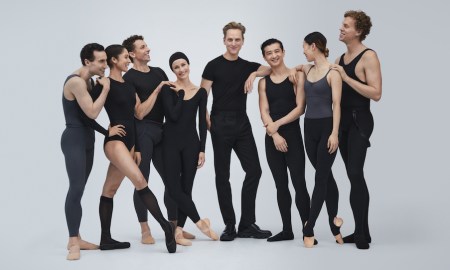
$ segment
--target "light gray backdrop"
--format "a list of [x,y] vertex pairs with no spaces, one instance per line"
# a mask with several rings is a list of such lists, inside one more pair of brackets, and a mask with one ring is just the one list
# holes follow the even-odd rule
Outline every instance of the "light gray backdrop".
[[[397,267],[448,269],[449,263],[444,258],[444,250],[450,242],[448,157],[448,66],[448,4],[440,0],[424,1],[284,1],[181,1],[104,1],[29,1],[18,0],[0,3],[1,92],[0,105],[1,132],[0,245],[0,269],[29,269],[33,266],[57,269],[102,267],[112,269],[171,266],[205,268],[210,265],[216,268],[273,268],[281,266],[290,269],[306,266],[328,268],[340,262],[351,268],[367,267],[375,269]],[[143,247],[139,243],[139,228],[132,204],[132,185],[126,179],[116,197],[112,230],[117,239],[132,241],[132,249],[121,252],[82,252],[82,261],[73,263],[65,261],[67,234],[64,212],[64,202],[68,184],[60,142],[64,121],[61,103],[62,85],[65,77],[80,66],[79,51],[85,43],[96,42],[106,45],[121,42],[131,34],[143,34],[151,49],[151,65],[163,67],[171,80],[175,78],[168,66],[168,57],[179,49],[187,54],[191,62],[191,79],[200,84],[201,74],[206,63],[224,52],[222,26],[233,20],[243,23],[248,29],[240,56],[249,60],[264,63],[259,47],[264,40],[274,37],[283,41],[286,51],[286,64],[292,66],[305,62],[301,46],[304,35],[318,30],[327,37],[332,62],[347,49],[337,38],[345,10],[362,9],[370,15],[374,25],[365,43],[369,47],[375,49],[381,61],[383,78],[383,96],[379,103],[371,103],[376,124],[366,162],[365,173],[371,194],[370,221],[374,243],[368,252],[358,252],[353,246],[339,247],[333,244],[323,211],[317,224],[316,235],[321,243],[318,248],[306,251],[302,246],[299,215],[294,206],[292,210],[296,241],[271,246],[262,241],[237,241],[229,245],[198,241],[189,249],[179,248],[181,255],[165,255],[161,229],[151,218],[151,226],[159,244],[152,247]],[[265,158],[263,129],[260,122],[256,86],[248,99],[248,111],[257,143],[263,171],[257,199],[257,224],[276,233],[282,228],[276,201],[275,186]],[[95,163],[83,199],[84,210],[81,231],[84,238],[98,243],[100,231],[98,215],[98,202],[108,163],[102,151],[103,138],[97,134]],[[205,167],[199,170],[194,187],[194,199],[202,216],[210,217],[214,229],[219,233],[224,229],[215,192],[212,147],[208,140]],[[350,186],[339,155],[333,168],[340,190],[340,214],[345,221],[342,231],[345,235],[353,231],[352,216],[348,200]],[[231,177],[236,213],[240,215],[240,192],[243,176],[238,160],[233,156]],[[152,167],[150,185],[163,205],[161,180]],[[307,159],[307,187],[312,193],[314,172]],[[189,221],[186,228],[205,240]],[[103,112],[97,120],[107,126],[107,115]]]

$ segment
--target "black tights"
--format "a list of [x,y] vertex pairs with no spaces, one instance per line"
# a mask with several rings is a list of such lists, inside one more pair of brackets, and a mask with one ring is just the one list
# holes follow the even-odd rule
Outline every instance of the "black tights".
[[329,154],[327,145],[328,139],[332,131],[333,119],[331,118],[323,118],[315,119],[305,118],[304,122],[305,126],[305,146],[308,157],[316,171],[315,176],[315,185],[311,200],[311,207],[308,221],[303,230],[304,236],[309,237],[314,236],[314,230],[315,223],[320,213],[324,201],[327,200],[327,205],[329,217],[329,223],[333,234],[335,235],[339,234],[339,228],[333,224],[334,217],[337,215],[338,203],[338,191],[336,183],[331,172],[331,168],[335,160],[336,152]]
[[350,198],[350,202],[355,221],[355,227],[354,236],[370,241],[371,238],[368,225],[369,197],[369,193],[363,171],[367,150],[370,145],[369,140],[373,130],[374,124],[371,112],[367,110],[361,111],[347,111],[343,110],[341,120],[341,132],[339,149],[344,162],[351,185]]

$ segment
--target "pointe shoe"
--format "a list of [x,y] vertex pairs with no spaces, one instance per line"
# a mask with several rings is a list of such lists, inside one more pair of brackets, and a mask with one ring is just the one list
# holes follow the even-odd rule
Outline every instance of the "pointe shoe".
[[198,226],[201,231],[207,236],[211,238],[211,239],[215,241],[219,239],[218,235],[210,228],[210,223],[209,219],[205,218],[200,220],[205,226],[201,226],[204,228],[202,228],[199,226]]
[[184,231],[181,233],[183,233],[183,237],[186,239],[194,239],[196,238],[195,235],[192,234],[188,232]]
[[314,246],[315,239],[314,236],[310,237],[306,237],[305,235],[304,240],[304,246],[307,248],[313,248]]
[[151,234],[151,230],[142,232],[141,243],[144,244],[155,244],[155,240]]
[[80,258],[80,246],[78,245],[73,245],[69,247],[69,252],[66,258],[68,260],[79,260]]
[[178,245],[187,246],[191,246],[192,244],[193,243],[189,240],[184,238],[183,233],[183,231],[181,227],[177,227],[175,231],[175,240]]
[[[335,217],[333,221],[334,225],[339,228],[343,225],[343,219],[338,217]],[[341,234],[340,233],[336,235],[335,234],[335,238],[337,243],[342,245],[343,243],[344,245],[344,242]]]

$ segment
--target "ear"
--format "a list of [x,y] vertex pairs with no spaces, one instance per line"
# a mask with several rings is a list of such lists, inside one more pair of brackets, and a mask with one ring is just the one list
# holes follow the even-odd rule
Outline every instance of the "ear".
[[135,58],[135,53],[133,52],[129,52],[129,56],[132,58]]
[[85,66],[88,66],[90,62],[88,59],[84,59],[84,62]]

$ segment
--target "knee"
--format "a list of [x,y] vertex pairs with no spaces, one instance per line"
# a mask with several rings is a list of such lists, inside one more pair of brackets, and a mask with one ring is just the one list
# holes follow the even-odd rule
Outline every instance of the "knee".
[[364,175],[362,170],[360,169],[349,169],[347,172],[347,174],[349,178],[352,183],[356,183],[364,181]]
[[262,175],[262,170],[260,166],[258,165],[259,166],[254,166],[251,168],[247,170],[246,171],[246,172],[249,176],[253,178],[260,179],[260,178]]
[[84,185],[79,185],[73,186],[74,185],[70,186],[68,193],[68,199],[72,201],[81,201],[81,199],[84,193]]

